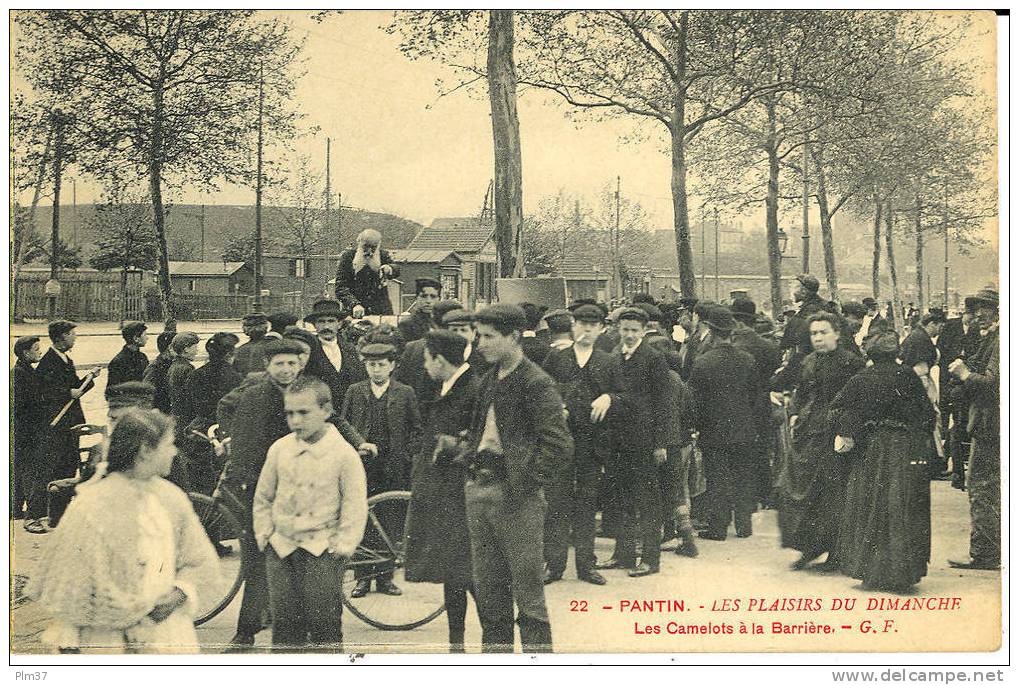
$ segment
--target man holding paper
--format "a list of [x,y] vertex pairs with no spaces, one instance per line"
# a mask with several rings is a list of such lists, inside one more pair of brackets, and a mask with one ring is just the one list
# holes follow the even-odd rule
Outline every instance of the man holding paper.
[[[86,423],[80,400],[81,396],[93,387],[98,369],[89,371],[83,378],[78,376],[73,361],[68,355],[75,343],[76,323],[58,320],[50,323],[47,330],[52,346],[43,356],[36,369],[41,381],[48,432],[41,461],[50,474],[48,480],[53,480],[74,477],[80,464],[79,447],[79,436],[72,427]],[[49,524],[51,528],[56,526],[70,501],[71,492],[55,494],[50,501]]]

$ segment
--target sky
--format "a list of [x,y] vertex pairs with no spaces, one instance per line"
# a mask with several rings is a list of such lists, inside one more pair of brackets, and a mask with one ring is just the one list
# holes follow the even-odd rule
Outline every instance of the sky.
[[[434,217],[477,215],[492,175],[493,153],[487,94],[483,87],[472,95],[464,90],[439,98],[435,80],[454,76],[450,69],[429,60],[409,61],[397,48],[400,37],[384,32],[393,14],[387,11],[349,11],[317,24],[308,11],[267,11],[292,27],[295,36],[305,38],[306,76],[298,82],[295,95],[306,125],[320,128],[318,134],[298,140],[296,152],[310,155],[313,167],[324,171],[326,138],[332,141],[331,175],[334,192],[342,192],[344,205],[399,215],[426,224]],[[571,120],[563,103],[546,94],[531,91],[523,93],[518,102],[522,149],[524,212],[533,212],[541,200],[562,190],[591,198],[620,176],[623,195],[641,203],[655,228],[671,228],[670,165],[661,124],[635,124],[633,119]],[[254,192],[248,188],[226,187],[213,196],[184,191],[171,197],[176,203],[253,204]],[[94,201],[99,189],[83,179],[78,185],[78,202]],[[622,137],[634,132],[641,125],[642,140],[623,142]]]

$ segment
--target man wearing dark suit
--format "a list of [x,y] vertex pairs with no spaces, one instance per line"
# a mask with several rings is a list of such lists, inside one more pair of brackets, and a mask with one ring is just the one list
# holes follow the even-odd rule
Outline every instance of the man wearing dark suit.
[[818,294],[820,286],[818,279],[810,274],[802,274],[797,277],[798,285],[794,293],[794,299],[800,303],[798,311],[788,319],[781,339],[780,348],[784,351],[792,348],[799,356],[804,357],[812,352],[808,322],[811,316],[822,311],[831,311],[833,307],[831,302],[823,300]]
[[543,344],[538,338],[536,330],[543,318],[543,313],[540,308],[531,303],[524,303],[520,305],[525,314],[527,321],[527,328],[523,332],[521,343],[525,356],[533,362],[540,366],[548,355],[550,348],[547,342]]
[[711,540],[725,540],[730,522],[734,519],[738,538],[752,535],[752,514],[755,508],[753,493],[753,462],[750,453],[755,434],[755,362],[751,355],[733,346],[730,337],[736,325],[731,313],[724,305],[706,305],[702,320],[710,329],[713,340],[711,347],[698,355],[691,373],[690,383],[697,402],[698,443],[703,451],[708,490],[706,495],[710,508],[708,529],[699,536]]
[[[75,477],[80,463],[79,436],[71,427],[86,423],[79,398],[94,386],[93,379],[98,371],[89,371],[84,379],[78,376],[73,361],[68,355],[76,340],[76,324],[66,321],[54,321],[49,324],[48,331],[52,346],[41,359],[36,370],[41,380],[45,409],[45,418],[48,434],[45,447],[48,471],[47,481]],[[57,525],[70,501],[71,491],[60,491],[50,499],[49,524],[51,528]],[[50,423],[69,402],[69,408],[56,425],[51,427]]]
[[776,343],[764,339],[751,328],[756,314],[756,304],[748,298],[740,298],[731,303],[735,325],[731,340],[733,346],[751,355],[754,359],[754,373],[752,377],[754,421],[754,435],[749,455],[752,461],[752,477],[754,489],[754,501],[769,502],[771,494],[771,472],[769,458],[775,435],[772,425],[772,413],[770,397],[770,379],[781,364],[781,354]]
[[154,408],[165,414],[170,414],[171,399],[166,380],[166,376],[175,356],[171,346],[172,340],[176,335],[175,328],[173,332],[165,331],[157,337],[157,347],[159,354],[146,367],[142,380],[154,388]]
[[142,381],[146,369],[149,363],[148,357],[141,350],[145,345],[147,341],[146,325],[142,322],[136,321],[125,322],[121,332],[125,344],[122,349],[109,363],[107,371],[107,397],[111,388],[126,382],[135,381]]
[[[230,457],[226,465],[222,487],[226,488],[247,506],[243,523],[247,531],[252,531],[251,510],[255,489],[269,448],[274,442],[290,433],[284,412],[283,392],[300,374],[303,349],[295,340],[277,340],[266,345],[267,367],[264,375],[251,377],[220,400],[217,411],[218,422],[232,441]],[[253,646],[255,635],[263,629],[263,614],[268,610],[269,602],[264,553],[259,551],[252,535],[242,541],[242,566],[245,584],[236,632],[227,651],[243,651]]]
[[[25,527],[30,533],[47,533],[45,526],[41,520],[46,514],[46,483],[39,477],[42,470],[40,446],[47,431],[41,380],[34,366],[43,356],[39,336],[24,336],[15,341],[14,353],[17,360],[11,371],[12,392],[11,401],[11,422],[12,444],[10,485],[11,489],[11,515],[13,519],[26,519]],[[27,503],[27,512],[22,509]]]
[[546,584],[561,579],[566,566],[571,536],[576,549],[575,562],[578,579],[597,585],[604,585],[607,580],[595,569],[596,559],[594,551],[596,519],[601,468],[609,454],[610,433],[604,423],[596,424],[591,421],[591,404],[598,397],[610,391],[612,355],[592,347],[602,331],[604,315],[595,305],[582,305],[572,315],[574,344],[563,349],[551,349],[542,368],[556,381],[568,413],[567,422],[574,441],[573,469],[563,472],[562,478],[546,487],[548,506],[545,523]]
[[251,313],[242,318],[242,330],[249,340],[236,348],[233,364],[234,369],[243,376],[249,372],[264,371],[264,348],[267,341],[265,337],[268,331],[269,320],[264,313]]
[[[422,338],[408,342],[398,362],[393,378],[413,388],[421,404],[422,414],[427,413],[425,404],[436,392],[438,385],[426,372],[424,366],[424,356],[425,342]],[[437,301],[431,307],[431,324],[434,329],[446,329],[443,318],[451,311],[463,309],[463,305],[459,301],[451,299]]]
[[358,319],[368,315],[392,315],[392,307],[385,284],[385,280],[398,278],[400,271],[394,263],[390,253],[380,247],[382,236],[377,230],[367,229],[358,234],[356,246],[343,252],[340,256],[336,274],[335,291],[336,299],[342,303],[345,309],[352,313],[353,318]]
[[342,407],[347,388],[352,384],[367,378],[364,366],[354,347],[340,338],[339,331],[345,312],[342,304],[335,300],[321,299],[313,304],[312,312],[305,317],[305,321],[314,325],[320,345],[312,350],[305,372],[316,376],[328,385],[332,394],[334,407]]
[[[663,354],[649,345],[642,344],[649,316],[642,308],[630,307],[620,313],[618,322],[621,345],[613,354],[611,392],[599,396],[592,405],[592,418],[596,423],[607,419],[614,436],[613,453],[609,466],[614,491],[617,497],[615,505],[621,513],[620,530],[617,535],[614,556],[599,568],[628,568],[630,577],[639,577],[657,573],[660,565],[662,510],[659,467],[667,461],[667,438],[664,425],[656,417],[656,411],[663,407],[668,395],[668,366]],[[636,564],[636,529],[635,518],[639,518],[639,526],[642,543],[641,562]]]
[[967,429],[966,405],[957,396],[962,383],[948,372],[948,366],[956,359],[969,359],[979,350],[982,340],[979,327],[973,323],[973,313],[967,309],[961,317],[949,319],[938,337],[937,347],[940,353],[940,405],[942,412],[942,433],[945,437],[946,455],[952,459],[952,486],[958,489],[965,489],[965,478],[966,466],[969,456],[970,439]]
[[522,310],[514,305],[493,304],[475,315],[480,351],[493,366],[481,380],[472,425],[468,462],[469,475],[465,493],[477,602],[483,630],[483,651],[512,651],[514,640],[514,604],[524,652],[552,652],[552,634],[545,600],[543,578],[543,528],[546,505],[541,491],[568,469],[574,447],[563,413],[563,404],[554,381],[522,353],[519,336],[527,324]]
[[[374,449],[376,456],[366,464],[368,497],[391,490],[407,490],[409,485],[409,468],[420,437],[421,419],[413,388],[391,379],[396,351],[392,344],[370,343],[361,348],[360,354],[365,364],[369,378],[350,385],[346,392],[340,416],[355,428]],[[400,595],[401,591],[393,582],[393,565],[360,566],[354,573],[358,581],[350,596],[358,599],[369,592],[372,578],[376,580],[376,588],[381,594]],[[367,535],[370,539],[375,530],[370,526]],[[384,520],[382,526],[392,530]],[[394,522],[397,530],[401,522]]]
[[404,346],[413,341],[421,339],[432,327],[432,309],[441,299],[442,287],[440,281],[430,278],[420,278],[415,281],[416,298],[408,310],[410,316],[401,318],[398,322],[397,327]]

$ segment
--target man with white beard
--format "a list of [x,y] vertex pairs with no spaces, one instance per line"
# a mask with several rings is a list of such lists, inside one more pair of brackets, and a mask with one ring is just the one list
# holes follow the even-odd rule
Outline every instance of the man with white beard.
[[335,280],[335,296],[351,314],[353,318],[358,319],[368,315],[391,315],[393,312],[385,282],[400,275],[399,268],[393,264],[393,260],[389,251],[381,248],[382,235],[376,230],[367,228],[357,236],[357,243],[355,247],[344,251],[340,257]]

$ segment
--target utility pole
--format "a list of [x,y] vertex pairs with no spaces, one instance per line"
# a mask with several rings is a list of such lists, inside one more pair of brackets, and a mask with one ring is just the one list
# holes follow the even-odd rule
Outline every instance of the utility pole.
[[617,187],[615,193],[615,203],[616,207],[615,218],[615,233],[612,244],[613,266],[613,278],[616,285],[616,297],[621,299],[624,294],[621,271],[619,267],[620,256],[619,252],[620,244],[619,236],[620,232],[620,206],[621,178],[617,174]]
[[76,195],[76,178],[72,180],[72,208],[73,212],[72,235],[72,244],[76,246],[78,244],[77,240],[78,224],[78,215]]
[[343,242],[342,229],[342,211],[343,207],[342,202],[342,193],[337,193],[338,202],[337,206],[338,208],[337,215],[338,247],[338,253],[342,253],[345,247]]
[[332,196],[331,185],[331,139],[327,137],[325,173],[325,216],[324,225],[327,226],[331,224],[331,200]]
[[944,208],[943,226],[944,256],[944,282],[943,286],[944,306],[946,313],[949,306],[949,227],[948,204],[948,186],[946,177],[944,192]]
[[706,293],[706,208],[702,204],[701,211],[701,258],[700,262],[701,270],[701,297],[704,297]]
[[803,211],[802,224],[803,255],[802,256],[802,273],[810,273],[810,249],[809,226],[809,200],[808,159],[808,146],[804,142],[802,153],[802,179],[803,183],[802,194]]
[[54,110],[53,115],[54,119],[55,137],[53,169],[53,202],[51,232],[51,251],[50,278],[45,287],[45,293],[47,297],[47,311],[48,317],[51,321],[56,317],[57,309],[57,299],[60,293],[60,287],[58,278],[59,262],[59,224],[60,198],[65,135],[64,130],[65,122],[63,113],[59,110]]
[[205,221],[206,217],[206,206],[203,202],[201,206],[200,221],[200,261],[205,261],[205,233],[206,225]]
[[255,255],[254,292],[253,312],[261,312],[262,306],[262,229],[261,216],[263,173],[263,120],[264,98],[264,80],[262,67],[260,66],[257,139],[256,190],[255,235]]
[[714,267],[715,277],[715,302],[720,302],[719,272],[719,232],[720,228],[719,223],[718,209],[716,207],[714,210],[715,248],[715,263]]

